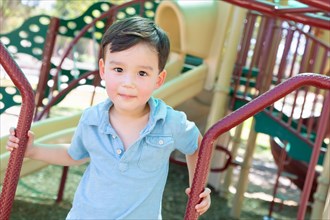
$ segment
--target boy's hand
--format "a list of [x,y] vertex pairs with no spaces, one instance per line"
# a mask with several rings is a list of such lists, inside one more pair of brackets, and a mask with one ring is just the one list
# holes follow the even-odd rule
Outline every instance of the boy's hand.
[[[18,148],[19,144],[19,138],[16,137],[15,134],[16,133],[14,128],[10,128],[9,135],[6,147],[7,150],[11,152],[15,149]],[[25,155],[28,155],[31,150],[32,150],[32,146],[34,141],[34,133],[31,131],[29,131],[28,134],[28,141],[26,150]]]
[[[205,213],[209,208],[211,204],[211,199],[210,195],[211,191],[209,188],[205,188],[205,190],[198,196],[203,200],[200,203],[195,206],[196,211],[201,215]],[[191,189],[189,188],[188,187],[185,191],[188,196],[190,195]]]

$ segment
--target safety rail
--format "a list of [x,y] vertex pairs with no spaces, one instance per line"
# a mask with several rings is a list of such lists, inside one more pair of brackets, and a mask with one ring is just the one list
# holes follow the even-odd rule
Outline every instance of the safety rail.
[[34,95],[33,90],[31,86],[18,66],[14,61],[5,47],[0,42],[0,62],[8,74],[15,85],[19,90],[22,96],[22,104],[20,112],[17,126],[16,131],[16,136],[20,139],[19,148],[11,153],[8,166],[6,172],[6,176],[4,181],[2,190],[0,198],[0,219],[5,220],[9,219],[10,214],[17,187],[19,176],[23,161],[25,151],[28,140],[27,134],[32,122],[34,110]]
[[[194,208],[200,200],[199,195],[204,189],[206,182],[209,169],[211,156],[214,143],[219,136],[233,128],[252,116],[253,116],[278,100],[282,98],[291,92],[303,86],[312,86],[325,89],[330,90],[330,77],[317,74],[305,73],[293,77],[285,81],[254,99],[225,117],[210,128],[205,134],[202,141],[198,157],[197,165],[195,171],[189,199],[186,207],[185,220],[198,219],[198,214]],[[318,137],[314,145],[312,157],[309,167],[300,205],[299,207],[297,219],[304,219],[306,208],[311,186],[315,172],[315,167],[320,151],[320,147],[326,124],[324,122],[318,132],[322,133]],[[330,95],[327,95],[327,103],[324,107],[321,118],[322,121],[329,121]]]

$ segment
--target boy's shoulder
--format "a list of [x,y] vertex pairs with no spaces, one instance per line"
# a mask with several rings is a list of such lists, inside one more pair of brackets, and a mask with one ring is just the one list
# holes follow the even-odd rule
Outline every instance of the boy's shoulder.
[[166,113],[161,127],[160,128],[163,132],[165,131],[169,132],[178,140],[183,138],[184,139],[188,137],[186,135],[190,136],[195,134],[199,134],[199,131],[195,123],[187,118],[187,116],[184,111],[177,110],[166,104],[162,101],[161,100],[160,104],[165,111]]
[[188,120],[186,115],[183,111],[177,110],[168,105],[163,101],[159,99],[155,99],[160,107],[160,108],[164,109],[166,113],[165,114],[164,118],[167,125],[171,127],[175,127],[179,125],[177,124],[184,124]]
[[182,115],[185,115],[185,113],[181,111],[177,110],[176,110],[170,106],[166,104],[163,100],[156,98],[152,98],[154,103],[154,104],[158,110],[156,113],[162,115],[159,117],[164,117],[164,119],[169,120],[176,119],[182,117]]

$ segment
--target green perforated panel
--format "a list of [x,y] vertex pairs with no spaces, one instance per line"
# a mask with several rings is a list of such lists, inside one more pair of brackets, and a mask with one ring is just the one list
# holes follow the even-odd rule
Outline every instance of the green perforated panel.
[[0,114],[1,114],[7,109],[13,106],[20,105],[21,105],[21,96],[17,88],[13,86],[9,86],[7,87],[0,87]]
[[14,53],[12,54],[19,53],[23,53],[28,54],[40,60],[41,60],[45,41],[46,35],[50,21],[50,17],[46,15],[39,15],[41,16],[32,17],[25,21],[22,26],[15,30],[7,34],[0,35],[0,41],[8,48],[9,52]]

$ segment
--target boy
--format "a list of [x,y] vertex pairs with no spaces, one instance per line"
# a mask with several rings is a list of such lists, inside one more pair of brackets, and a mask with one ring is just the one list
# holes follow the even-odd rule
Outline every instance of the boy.
[[[84,111],[69,148],[58,145],[44,146],[33,144],[34,137],[33,133],[29,131],[29,140],[25,156],[30,158],[64,166],[77,165],[90,161],[75,194],[72,208],[66,219],[161,219],[161,208],[162,196],[168,173],[170,153],[177,149],[186,154],[190,184],[192,180],[201,139],[201,135],[195,124],[187,120],[185,114],[174,110],[162,101],[151,97],[152,93],[164,83],[166,75],[164,68],[169,54],[170,47],[168,38],[164,31],[154,24],[151,20],[139,17],[133,17],[116,22],[104,34],[101,44],[103,51],[103,56],[99,61],[99,73],[106,85],[106,89],[109,99]],[[197,213],[202,214],[210,207],[210,191],[207,187],[200,195],[202,202],[196,206]],[[10,151],[17,148],[19,139],[14,136],[15,131],[11,129],[11,134],[6,148]],[[185,191],[189,195],[190,187]]]

